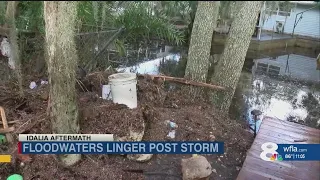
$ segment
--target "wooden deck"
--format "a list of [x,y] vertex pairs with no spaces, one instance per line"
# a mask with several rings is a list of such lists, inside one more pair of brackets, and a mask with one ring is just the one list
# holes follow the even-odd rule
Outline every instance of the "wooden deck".
[[238,175],[237,180],[314,180],[319,179],[320,175],[320,161],[275,161],[271,162],[265,161],[260,158],[260,153],[262,152],[261,147],[262,143],[271,142],[281,144],[295,144],[294,140],[303,139],[309,139],[305,142],[299,142],[299,144],[320,144],[320,130],[289,122],[287,121],[283,121],[273,118],[267,117],[263,119],[263,120],[258,133],[250,149],[248,150],[246,159],[241,170]]

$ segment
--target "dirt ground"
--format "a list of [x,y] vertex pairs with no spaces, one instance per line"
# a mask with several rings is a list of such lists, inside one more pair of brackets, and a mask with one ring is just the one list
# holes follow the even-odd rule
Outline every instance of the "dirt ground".
[[[138,108],[132,110],[123,105],[114,104],[110,101],[102,100],[99,96],[99,86],[106,82],[106,75],[98,73],[84,80],[87,88],[93,92],[82,92],[78,89],[81,133],[111,133],[119,137],[127,136],[130,130],[135,131],[144,131],[143,141],[171,141],[167,137],[169,128],[165,121],[170,120],[178,124],[175,141],[201,140],[206,141],[213,140],[225,142],[225,155],[205,155],[214,170],[210,179],[235,179],[245,158],[246,152],[252,144],[253,136],[249,133],[245,124],[240,121],[231,119],[219,112],[211,105],[204,100],[199,99],[194,102],[183,91],[178,89],[169,91],[165,86],[166,82],[155,81],[148,79],[138,79]],[[150,161],[144,162],[135,162],[122,155],[85,155],[79,163],[73,167],[66,168],[62,166],[54,155],[43,155],[21,156],[17,155],[16,142],[9,145],[5,144],[0,145],[0,154],[13,154],[14,162],[10,164],[0,164],[0,180],[5,179],[11,174],[16,173],[21,174],[27,180],[34,180],[39,179],[43,180],[60,179],[78,180],[85,179],[96,180],[131,179],[135,180],[142,179],[166,180],[181,179],[181,159],[191,157],[191,155],[154,155]],[[8,121],[17,121],[12,125],[16,128],[13,134],[16,140],[19,133],[51,133],[50,121],[46,114],[48,95],[48,85],[42,85],[32,90],[26,86],[26,98],[22,99],[18,97],[15,85],[0,85],[0,105],[5,107]],[[142,127],[145,122],[145,129]]]

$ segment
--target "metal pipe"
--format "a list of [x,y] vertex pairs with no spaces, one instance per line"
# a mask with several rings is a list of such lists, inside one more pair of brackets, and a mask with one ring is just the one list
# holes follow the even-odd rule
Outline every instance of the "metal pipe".
[[[313,9],[319,6],[317,5],[313,7],[301,12],[296,14],[294,25],[292,33],[292,37],[294,35],[295,27],[296,27],[298,23],[302,18],[303,13]],[[297,16],[300,15],[298,22],[297,20]]]

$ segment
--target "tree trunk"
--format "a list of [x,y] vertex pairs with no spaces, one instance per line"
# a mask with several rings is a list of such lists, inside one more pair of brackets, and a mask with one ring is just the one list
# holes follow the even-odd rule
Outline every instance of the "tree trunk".
[[[217,19],[219,10],[220,2],[218,1],[213,2],[199,1],[197,9],[193,26],[189,48],[187,65],[185,72],[185,78],[201,82],[206,82],[206,79],[209,67],[209,59],[213,32],[216,26]],[[190,92],[197,94],[201,93],[200,89],[196,90],[195,88],[191,88]]]
[[[49,76],[50,92],[50,102],[52,129],[53,133],[62,134],[76,134],[79,132],[78,109],[76,97],[76,91],[75,87],[76,81],[77,55],[74,38],[75,30],[75,23],[77,12],[77,3],[73,1],[44,1],[44,12],[46,36],[47,59]],[[76,155],[64,155],[60,156],[60,160],[67,166],[73,165],[80,160],[81,156],[80,154]]]
[[228,88],[228,91],[222,92],[213,92],[211,96],[212,98],[212,102],[219,108],[224,111],[228,111],[238,82],[245,59],[246,54],[253,34],[257,19],[262,3],[258,1],[244,1],[240,10],[232,23],[230,31],[227,39],[224,50],[218,63],[215,68],[212,80],[215,84]]
[[18,36],[15,23],[17,6],[19,2],[17,1],[8,1],[7,5],[6,16],[5,18],[6,20],[4,27],[9,27],[9,38],[11,50],[9,61],[13,64],[9,63],[9,64],[15,71],[18,82],[19,88],[19,93],[20,97],[24,96],[23,86],[22,69],[21,65],[20,52],[18,42]]

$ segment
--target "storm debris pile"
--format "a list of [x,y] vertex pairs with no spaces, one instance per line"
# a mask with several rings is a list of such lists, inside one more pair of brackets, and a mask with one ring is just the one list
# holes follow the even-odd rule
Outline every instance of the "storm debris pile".
[[[195,102],[176,85],[172,84],[173,88],[164,82],[158,82],[148,79],[139,79],[137,87],[138,105],[137,109],[130,109],[124,105],[116,104],[109,100],[101,100],[101,84],[106,84],[107,75],[99,76],[102,74],[85,78],[93,88],[87,91],[79,90],[78,94],[79,104],[81,133],[104,134],[108,133],[115,134],[117,140],[142,141],[169,141],[168,134],[172,129],[167,122],[169,121],[176,124],[174,141],[189,141],[193,140],[206,141],[216,140],[225,142],[225,154],[221,156],[215,155],[205,155],[212,167],[218,173],[213,173],[209,176],[214,178],[222,176],[228,179],[233,179],[237,176],[239,167],[244,160],[246,151],[252,143],[252,135],[248,132],[243,124],[220,113],[211,105],[203,99],[199,99]],[[170,172],[166,169],[178,169],[174,175],[182,178],[181,167],[181,160],[191,156],[179,155],[159,155],[140,157],[131,156],[127,157],[114,155],[96,155],[84,156],[81,162],[74,167],[64,169],[53,155],[38,155],[32,156],[31,161],[25,162],[25,166],[20,166],[21,159],[17,158],[16,146],[14,142],[12,147],[0,145],[0,151],[12,154],[15,158],[15,163],[0,166],[1,177],[5,178],[9,175],[15,173],[22,174],[25,179],[52,177],[59,179],[143,179],[143,177],[154,179],[171,179],[171,175],[163,175]],[[15,91],[0,87],[0,103],[6,108],[8,121],[17,121],[14,125],[16,130],[14,134],[23,133],[51,133],[50,120],[47,115],[48,97],[48,84],[32,90],[27,88],[25,99],[17,98]],[[162,169],[162,174],[147,175],[122,171],[129,168],[143,169],[153,172]]]

